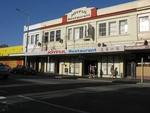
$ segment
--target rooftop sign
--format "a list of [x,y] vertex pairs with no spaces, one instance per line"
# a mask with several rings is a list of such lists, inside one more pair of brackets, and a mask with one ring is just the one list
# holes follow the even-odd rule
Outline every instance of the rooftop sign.
[[91,15],[91,8],[81,7],[83,8],[80,8],[72,10],[72,12],[68,13],[67,16],[67,21],[71,21],[80,19],[90,17]]

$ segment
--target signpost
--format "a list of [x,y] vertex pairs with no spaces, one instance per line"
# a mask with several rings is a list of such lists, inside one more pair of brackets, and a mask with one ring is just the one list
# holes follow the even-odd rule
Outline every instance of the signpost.
[[144,73],[143,68],[143,58],[141,58],[141,83],[145,82],[144,81],[144,76],[143,78]]

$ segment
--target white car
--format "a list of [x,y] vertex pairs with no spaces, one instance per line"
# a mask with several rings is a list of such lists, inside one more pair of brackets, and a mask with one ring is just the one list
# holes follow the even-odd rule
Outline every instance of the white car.
[[7,79],[10,74],[9,68],[4,64],[0,62],[0,76],[3,76],[3,78]]

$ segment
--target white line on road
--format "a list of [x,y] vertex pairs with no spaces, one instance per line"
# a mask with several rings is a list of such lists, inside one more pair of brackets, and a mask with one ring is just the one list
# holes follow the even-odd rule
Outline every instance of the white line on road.
[[2,99],[6,99],[6,97],[2,96],[0,96],[0,101]]
[[73,111],[80,113],[90,113],[88,112],[87,112],[79,110],[66,107],[54,104],[42,101],[31,98],[20,95],[17,95],[22,98],[23,98],[37,102],[48,105],[60,108],[68,110]]

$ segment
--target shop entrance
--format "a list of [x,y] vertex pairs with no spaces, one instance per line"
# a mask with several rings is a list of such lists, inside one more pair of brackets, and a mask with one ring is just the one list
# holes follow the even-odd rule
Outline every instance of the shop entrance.
[[98,60],[85,60],[84,63],[84,75],[89,75],[89,66],[91,63],[92,66],[96,66],[97,68],[98,64]]

